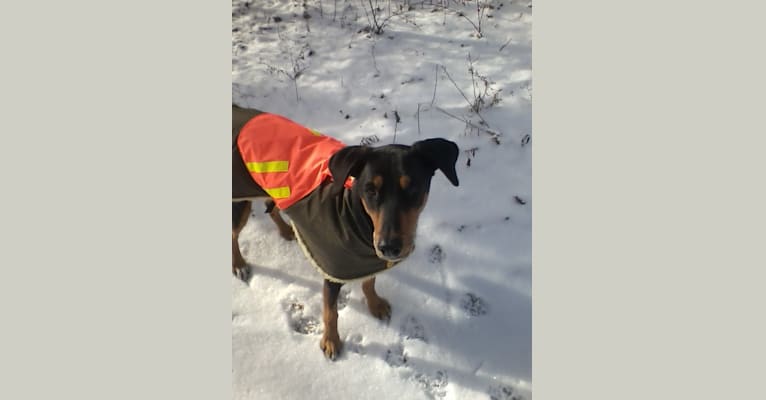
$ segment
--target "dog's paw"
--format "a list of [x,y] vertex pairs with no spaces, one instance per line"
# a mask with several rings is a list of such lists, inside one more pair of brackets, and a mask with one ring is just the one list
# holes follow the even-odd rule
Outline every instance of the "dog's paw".
[[251,270],[248,265],[243,263],[239,265],[235,264],[232,268],[232,273],[239,279],[246,283],[247,283],[251,275]]
[[324,353],[325,357],[333,361],[339,356],[342,347],[342,343],[337,335],[328,335],[326,332],[320,340],[320,348]]
[[378,319],[386,321],[390,320],[391,314],[391,307],[389,302],[385,299],[381,297],[378,297],[378,300],[374,302],[368,302],[368,308],[371,314]]

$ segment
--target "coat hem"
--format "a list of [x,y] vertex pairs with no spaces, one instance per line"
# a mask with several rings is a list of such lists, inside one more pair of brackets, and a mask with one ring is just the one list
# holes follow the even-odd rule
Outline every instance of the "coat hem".
[[304,242],[299,231],[293,221],[290,221],[292,227],[297,241],[303,253],[317,271],[324,276],[325,279],[338,283],[346,283],[359,281],[368,279],[380,273],[390,269],[397,264],[396,263],[390,262],[386,262],[386,267],[376,272],[359,277],[356,278],[344,279],[337,278],[330,275],[322,269],[318,262],[315,260],[310,251]]

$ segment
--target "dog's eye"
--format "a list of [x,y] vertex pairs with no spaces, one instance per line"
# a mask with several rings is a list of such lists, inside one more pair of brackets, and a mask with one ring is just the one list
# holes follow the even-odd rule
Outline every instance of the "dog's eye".
[[378,192],[376,188],[373,184],[369,184],[365,186],[365,195],[372,198],[376,196],[377,196]]

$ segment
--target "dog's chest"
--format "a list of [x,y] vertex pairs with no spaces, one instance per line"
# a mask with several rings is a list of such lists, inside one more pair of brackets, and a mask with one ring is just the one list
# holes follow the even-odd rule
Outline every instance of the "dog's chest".
[[291,219],[295,229],[297,238],[304,252],[309,259],[328,279],[342,282],[366,278],[383,271],[390,267],[389,263],[377,257],[372,244],[372,227],[362,215],[351,204],[350,191],[346,189],[340,197],[331,195],[330,185],[324,185],[285,211]]

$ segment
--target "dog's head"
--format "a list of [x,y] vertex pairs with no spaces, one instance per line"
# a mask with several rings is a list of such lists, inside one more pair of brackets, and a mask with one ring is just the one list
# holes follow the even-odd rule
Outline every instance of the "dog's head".
[[337,191],[343,185],[348,176],[356,177],[352,190],[353,194],[361,199],[362,207],[373,223],[373,243],[377,257],[389,261],[398,261],[408,256],[414,248],[414,241],[418,218],[427,201],[431,180],[436,170],[440,170],[454,186],[459,186],[455,166],[459,152],[456,143],[443,139],[428,139],[417,142],[410,146],[400,145],[388,145],[379,147],[349,146],[337,152],[330,160],[329,165]]

